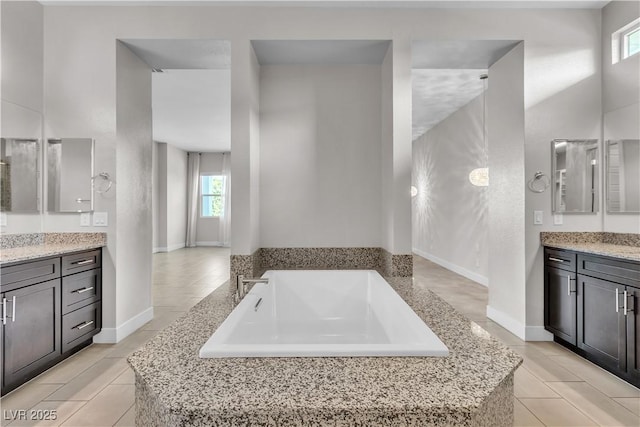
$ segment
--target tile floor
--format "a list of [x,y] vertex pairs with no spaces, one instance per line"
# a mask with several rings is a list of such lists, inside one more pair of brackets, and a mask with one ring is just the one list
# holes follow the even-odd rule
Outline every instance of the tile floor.
[[[2,407],[0,425],[22,426],[27,425],[88,427],[93,426],[134,426],[134,376],[124,358],[160,330],[183,314],[203,297],[228,280],[229,250],[216,248],[195,248],[154,255],[153,290],[155,318],[138,331],[116,345],[92,345],[36,378],[0,401]],[[640,426],[640,391],[554,343],[525,343],[485,317],[487,294],[486,288],[416,256],[414,260],[414,274],[416,285],[430,288],[448,302],[506,344],[523,355],[525,361],[515,374],[515,426]],[[57,419],[38,423],[17,420],[12,422],[4,419],[11,409],[32,409],[57,410]]]

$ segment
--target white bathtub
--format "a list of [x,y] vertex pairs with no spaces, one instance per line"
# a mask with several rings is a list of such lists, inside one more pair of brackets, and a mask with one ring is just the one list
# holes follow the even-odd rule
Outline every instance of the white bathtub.
[[246,357],[305,357],[368,356],[448,356],[448,349],[381,276],[374,270],[276,270],[266,272],[262,277],[270,279],[268,284],[257,283],[201,348],[199,354],[201,358]]

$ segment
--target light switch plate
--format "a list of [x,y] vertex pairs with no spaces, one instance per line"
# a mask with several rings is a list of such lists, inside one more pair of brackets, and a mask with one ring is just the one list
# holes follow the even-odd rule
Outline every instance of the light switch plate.
[[94,212],[93,215],[93,226],[107,227],[108,225],[108,213],[106,212]]
[[562,225],[563,223],[563,215],[561,214],[554,214],[554,225]]
[[543,211],[537,210],[535,210],[534,213],[534,225],[542,225],[543,223]]
[[87,212],[80,214],[80,226],[90,226],[91,224],[91,213]]

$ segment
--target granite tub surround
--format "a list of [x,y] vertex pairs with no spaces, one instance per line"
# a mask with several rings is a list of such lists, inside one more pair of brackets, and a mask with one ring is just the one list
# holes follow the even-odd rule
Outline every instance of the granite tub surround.
[[268,270],[281,270],[304,269],[308,270],[325,269],[357,269],[376,270],[384,276],[397,277],[411,277],[413,272],[413,258],[412,254],[404,255],[392,254],[382,248],[376,247],[334,247],[328,248],[317,247],[313,248],[262,248],[251,255],[231,255],[231,273],[233,278],[237,274],[243,274],[247,276],[258,276]]
[[541,232],[540,235],[541,244],[544,246],[570,250],[581,252],[632,260],[636,261],[640,261],[640,234],[624,233],[594,232]]
[[106,246],[106,233],[75,233],[45,233],[11,234],[0,236],[0,264],[5,264],[39,258],[49,256],[53,256]]
[[387,278],[398,292],[449,348],[449,357],[252,358],[199,359],[198,350],[232,310],[232,286],[222,286],[129,357],[136,376],[136,424],[160,426],[329,426],[407,426],[411,425],[504,426],[513,424],[513,373],[521,362],[520,356],[494,339],[484,330],[458,313],[449,305],[426,288],[412,283],[412,278]]

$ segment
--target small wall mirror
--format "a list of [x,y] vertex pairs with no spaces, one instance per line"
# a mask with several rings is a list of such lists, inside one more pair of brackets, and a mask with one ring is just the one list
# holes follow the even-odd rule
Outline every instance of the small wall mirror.
[[35,139],[5,138],[0,138],[0,211],[18,213],[39,213],[39,196],[38,192],[39,172],[39,141]]
[[640,213],[640,140],[636,139],[624,139],[622,140],[611,140],[606,142],[605,156],[606,162],[606,207],[608,213]]
[[557,139],[552,142],[552,204],[554,213],[598,213],[598,140],[577,140]]
[[89,212],[93,210],[93,191],[92,187],[94,147],[94,141],[89,138],[64,138],[60,139],[47,139],[47,211],[52,212]]

